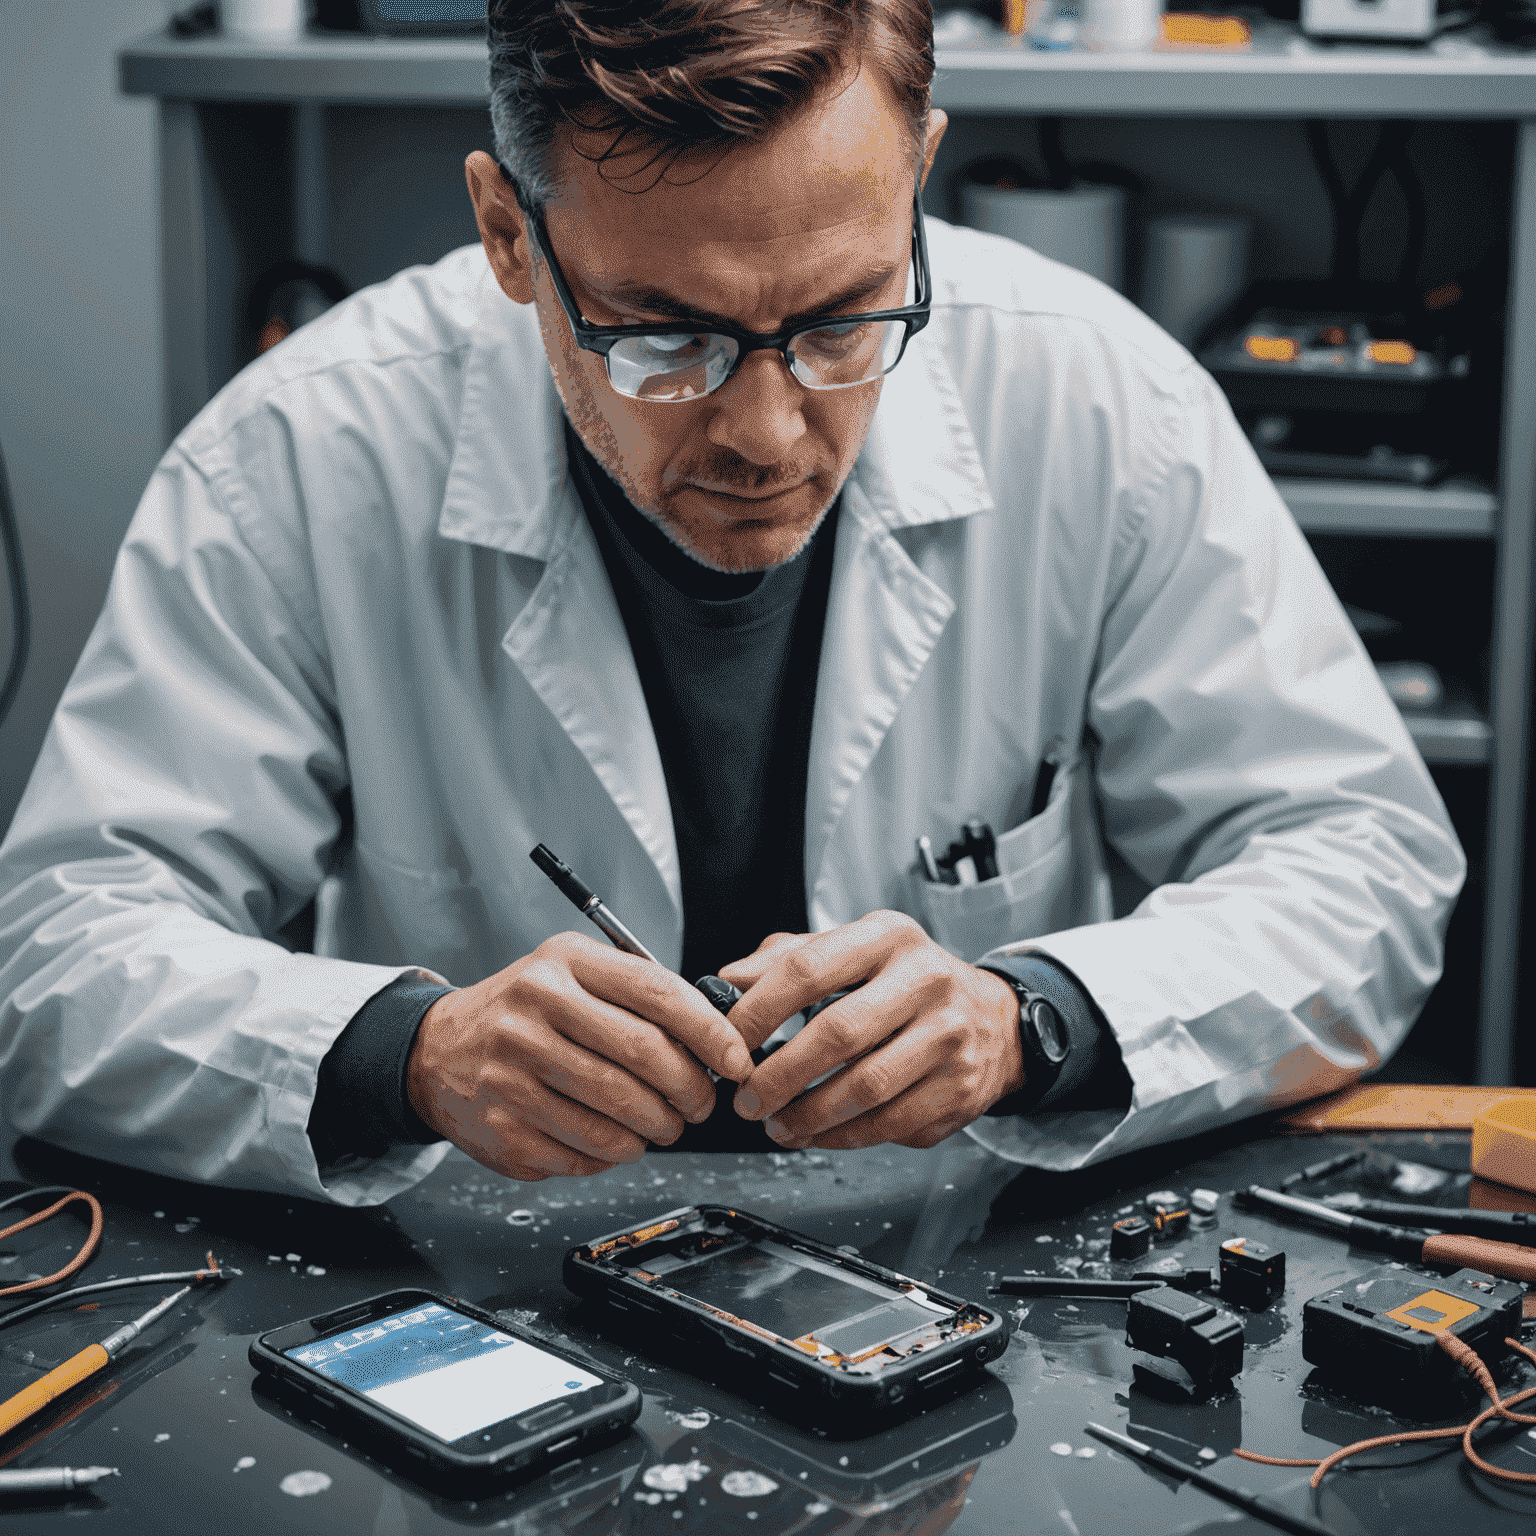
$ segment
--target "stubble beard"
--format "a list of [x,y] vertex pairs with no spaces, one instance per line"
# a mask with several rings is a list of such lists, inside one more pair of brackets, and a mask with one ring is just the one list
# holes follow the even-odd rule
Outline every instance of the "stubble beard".
[[557,346],[567,367],[552,370],[556,389],[573,428],[598,465],[617,483],[631,505],[657,527],[673,546],[697,563],[719,574],[746,575],[765,571],[795,558],[806,548],[840,495],[846,474],[789,551],[776,561],[727,564],[695,546],[688,537],[685,527],[644,496],[632,475],[626,470],[620,445],[610,423],[599,409],[593,391],[577,360],[570,356],[571,343],[568,332],[552,334],[540,305],[538,319],[548,353]]

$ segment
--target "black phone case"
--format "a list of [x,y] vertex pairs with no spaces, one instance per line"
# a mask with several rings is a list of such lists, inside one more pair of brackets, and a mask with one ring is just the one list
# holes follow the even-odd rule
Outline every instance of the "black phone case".
[[919,1282],[746,1212],[716,1205],[678,1209],[568,1250],[563,1267],[564,1282],[576,1294],[605,1304],[633,1331],[639,1326],[652,1336],[658,1328],[677,1346],[713,1357],[698,1363],[727,1371],[732,1390],[798,1413],[803,1407],[819,1417],[831,1409],[844,1424],[875,1426],[888,1417],[925,1407],[928,1398],[945,1395],[1006,1350],[1009,1330],[1000,1314],[927,1284],[919,1287],[930,1299],[953,1308],[953,1331],[872,1375],[858,1375],[823,1361],[762,1329],[668,1289],[659,1278],[643,1278],[612,1261],[621,1253],[632,1263],[642,1259],[647,1246],[671,1239],[694,1223],[725,1225],[746,1236],[768,1239],[901,1291]]
[[[424,1290],[405,1288],[350,1304],[331,1313],[293,1323],[258,1336],[248,1348],[252,1368],[281,1382],[286,1390],[320,1411],[320,1426],[329,1430],[345,1425],[387,1458],[390,1449],[405,1455],[392,1463],[402,1472],[430,1483],[488,1485],[511,1477],[530,1478],[622,1435],[640,1414],[643,1396],[632,1383],[491,1313],[458,1299]],[[535,1430],[483,1453],[464,1453],[365,1399],[333,1386],[325,1377],[286,1357],[283,1351],[314,1339],[423,1302],[435,1302],[626,1389],[620,1397],[561,1420],[544,1431]]]

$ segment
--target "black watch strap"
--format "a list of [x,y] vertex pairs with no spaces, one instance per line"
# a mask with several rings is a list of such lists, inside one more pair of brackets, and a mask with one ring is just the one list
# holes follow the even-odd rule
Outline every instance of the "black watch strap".
[[1027,1113],[1049,1094],[1066,1068],[1071,1054],[1071,1037],[1065,1020],[1051,1000],[1004,970],[988,966],[981,967],[1007,982],[1018,998],[1020,1040],[1024,1059],[1025,1086],[1006,1100],[1009,1111],[1015,1114]]

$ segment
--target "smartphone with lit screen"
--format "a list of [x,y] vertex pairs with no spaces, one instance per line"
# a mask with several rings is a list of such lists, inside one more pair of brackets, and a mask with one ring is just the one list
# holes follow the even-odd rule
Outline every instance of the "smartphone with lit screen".
[[399,1471],[465,1489],[538,1474],[620,1436],[640,1413],[642,1398],[637,1388],[475,1306],[423,1290],[407,1289],[388,1293],[264,1333],[250,1345],[249,1359],[256,1371],[275,1377],[318,1409],[320,1424],[361,1440]]

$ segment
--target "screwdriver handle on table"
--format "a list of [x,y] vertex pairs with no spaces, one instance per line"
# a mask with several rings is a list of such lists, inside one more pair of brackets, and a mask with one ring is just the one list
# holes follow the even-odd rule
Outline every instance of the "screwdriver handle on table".
[[1148,1447],[1142,1457],[1172,1477],[1189,1482],[1222,1501],[1243,1509],[1258,1520],[1298,1536],[1330,1536],[1327,1528],[1306,1518],[1293,1516],[1278,1506],[1245,1490],[1232,1488],[1217,1479],[1191,1467],[1155,1447]]
[[101,1343],[93,1343],[0,1405],[0,1434],[6,1433],[31,1417],[72,1387],[85,1380],[109,1363],[111,1357]]
[[1427,1238],[1423,1243],[1422,1258],[1425,1263],[1471,1268],[1504,1278],[1530,1282],[1536,1281],[1536,1249],[1513,1243],[1455,1233],[1440,1233]]

